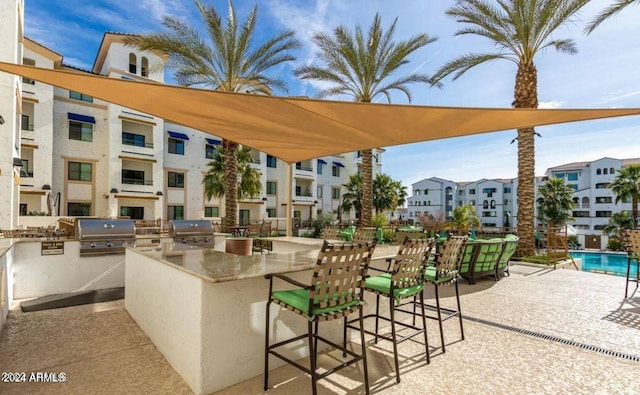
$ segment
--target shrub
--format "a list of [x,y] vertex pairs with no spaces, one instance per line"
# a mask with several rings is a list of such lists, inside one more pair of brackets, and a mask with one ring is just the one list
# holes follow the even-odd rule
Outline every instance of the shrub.
[[331,216],[329,215],[322,215],[322,214],[315,217],[311,223],[311,227],[313,228],[313,232],[312,237],[317,238],[322,234],[322,230],[327,226],[331,224]]
[[382,214],[377,214],[373,217],[372,221],[372,225],[377,228],[381,228],[387,225],[388,221],[386,215]]
[[607,246],[607,250],[618,251],[626,251],[626,249],[625,242],[616,237],[611,236],[613,237],[610,237]]

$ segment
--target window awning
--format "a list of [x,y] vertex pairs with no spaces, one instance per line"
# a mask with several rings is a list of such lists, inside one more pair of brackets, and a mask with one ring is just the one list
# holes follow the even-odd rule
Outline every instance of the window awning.
[[222,141],[220,140],[208,138],[205,138],[207,142],[207,144],[212,145],[221,145],[222,143]]
[[342,163],[334,161],[333,164],[334,165],[338,167],[342,167],[343,168],[345,167]]
[[95,118],[91,116],[87,116],[79,114],[77,114],[69,112],[68,115],[68,119],[80,122],[95,124]]
[[326,161],[322,159],[318,159],[317,162],[320,166],[320,164],[325,165],[328,163]]
[[189,140],[189,137],[185,134],[176,132],[168,131],[169,136],[176,139],[187,140]]

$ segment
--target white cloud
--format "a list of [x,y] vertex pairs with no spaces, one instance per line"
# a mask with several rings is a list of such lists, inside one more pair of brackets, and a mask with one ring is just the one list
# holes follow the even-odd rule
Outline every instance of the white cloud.
[[563,101],[553,100],[551,101],[539,102],[539,104],[538,108],[545,109],[557,109],[563,107],[564,103]]

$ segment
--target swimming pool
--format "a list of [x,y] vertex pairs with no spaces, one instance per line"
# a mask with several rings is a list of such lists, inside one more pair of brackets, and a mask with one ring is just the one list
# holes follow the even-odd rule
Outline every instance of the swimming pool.
[[[582,259],[582,271],[600,272],[622,276],[626,276],[627,268],[627,257],[626,253],[615,253],[593,252],[571,251],[571,255],[575,258]],[[636,266],[635,262],[632,262],[631,271],[631,276],[636,276]]]

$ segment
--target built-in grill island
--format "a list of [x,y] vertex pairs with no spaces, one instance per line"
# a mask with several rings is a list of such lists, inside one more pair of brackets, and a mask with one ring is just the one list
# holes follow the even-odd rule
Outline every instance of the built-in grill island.
[[208,220],[173,220],[169,222],[169,236],[174,238],[174,243],[182,243],[204,248],[214,248],[214,230],[212,222]]
[[80,256],[115,254],[124,254],[126,245],[132,246],[135,245],[136,235],[134,221],[127,219],[79,219],[76,229],[77,235],[80,245]]

